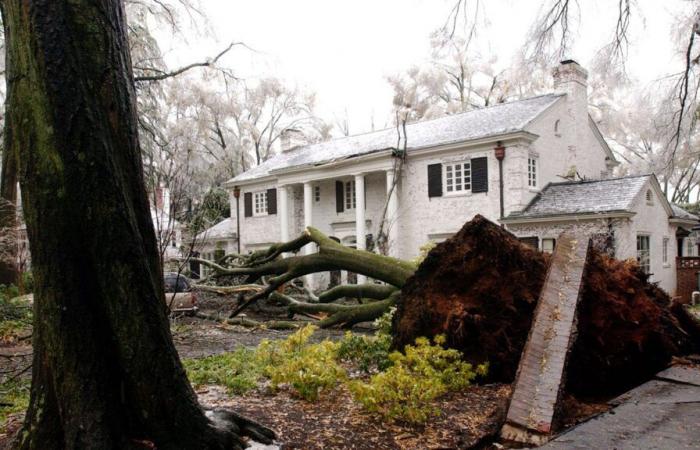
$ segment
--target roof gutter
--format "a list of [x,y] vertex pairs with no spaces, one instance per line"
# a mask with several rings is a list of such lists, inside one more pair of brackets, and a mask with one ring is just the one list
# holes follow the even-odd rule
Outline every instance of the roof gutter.
[[700,222],[700,220],[688,218],[674,217],[669,218],[669,223],[673,224],[686,225],[698,225]]
[[505,224],[524,224],[550,222],[594,220],[610,218],[632,218],[636,213],[628,211],[609,211],[611,212],[599,213],[582,213],[560,214],[547,216],[531,217],[505,217],[499,221]]

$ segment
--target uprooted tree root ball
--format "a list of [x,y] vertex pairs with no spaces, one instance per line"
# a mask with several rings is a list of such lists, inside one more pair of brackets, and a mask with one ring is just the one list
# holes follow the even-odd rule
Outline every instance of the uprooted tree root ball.
[[[536,303],[546,275],[549,257],[521,243],[511,234],[481,216],[476,216],[453,237],[435,247],[403,288],[394,320],[394,346],[402,347],[420,336],[447,335],[447,345],[461,351],[471,363],[490,362],[489,378],[493,381],[512,382],[530,329]],[[567,382],[569,392],[581,394],[600,394],[619,390],[634,384],[666,366],[672,357],[690,352],[697,344],[691,330],[686,330],[672,312],[670,297],[650,282],[634,262],[615,260],[592,249],[586,266],[578,316],[578,337],[571,354]]]

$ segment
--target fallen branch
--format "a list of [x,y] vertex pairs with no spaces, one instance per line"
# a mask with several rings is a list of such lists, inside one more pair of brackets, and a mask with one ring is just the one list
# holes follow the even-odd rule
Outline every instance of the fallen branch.
[[265,328],[275,330],[288,330],[300,328],[302,324],[290,321],[279,321],[275,320],[262,322],[246,318],[242,318],[240,317],[231,319],[227,318],[222,318],[217,314],[210,314],[197,312],[196,317],[201,319],[219,322],[229,325],[236,325],[251,328]]
[[326,313],[331,315],[318,323],[319,327],[326,328],[336,325],[341,325],[344,327],[350,327],[358,323],[363,322],[372,321],[378,318],[391,307],[395,305],[400,292],[395,290],[387,299],[371,303],[359,305],[344,305],[325,303],[311,303],[301,302],[291,297],[278,292],[274,292],[270,295],[270,299],[286,304],[290,312],[303,314]]

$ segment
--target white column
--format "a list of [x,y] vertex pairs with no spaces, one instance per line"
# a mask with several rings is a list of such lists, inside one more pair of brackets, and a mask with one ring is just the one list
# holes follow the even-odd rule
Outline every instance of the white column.
[[388,229],[387,233],[389,249],[389,255],[396,257],[398,244],[397,236],[398,228],[397,220],[398,214],[398,186],[394,186],[395,172],[392,168],[386,171],[386,182],[387,196],[390,195],[387,207],[387,217],[386,217]]
[[[355,222],[356,220],[356,248],[359,250],[366,250],[366,233],[365,210],[365,177],[362,175],[355,175],[356,215]],[[357,274],[357,284],[364,284],[367,280],[365,275]]]
[[[303,184],[304,196],[304,226],[307,227],[312,226],[313,204],[313,186],[309,181]],[[304,277],[304,282],[309,289],[314,289],[315,287],[313,275],[308,275]],[[307,244],[304,248],[304,254],[307,255],[313,253],[313,244]]]
[[280,242],[289,242],[289,221],[288,198],[288,192],[286,186],[279,186],[278,189],[279,209],[280,221]]

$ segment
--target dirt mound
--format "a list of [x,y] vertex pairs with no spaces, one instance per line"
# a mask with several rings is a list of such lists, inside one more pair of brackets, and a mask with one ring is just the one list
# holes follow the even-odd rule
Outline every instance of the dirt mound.
[[[536,303],[545,278],[549,257],[521,243],[510,233],[478,215],[450,239],[436,246],[402,289],[402,297],[394,320],[395,346],[401,347],[418,337],[446,334],[449,347],[460,349],[468,360],[476,363],[490,361],[490,381],[510,382],[514,379],[518,364],[531,324]],[[663,291],[651,284],[634,263],[618,261],[592,250],[586,268],[579,312],[579,334],[571,354],[568,372],[568,391],[576,393],[602,393],[603,388],[617,389],[631,385],[664,367],[672,357],[689,351],[694,343],[670,311],[670,299]]]

